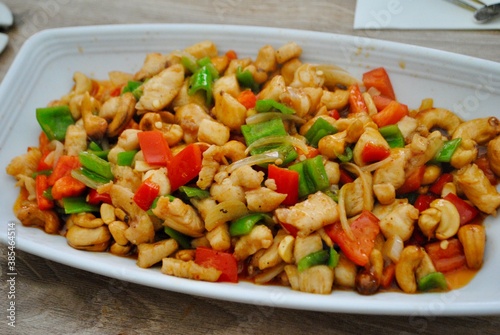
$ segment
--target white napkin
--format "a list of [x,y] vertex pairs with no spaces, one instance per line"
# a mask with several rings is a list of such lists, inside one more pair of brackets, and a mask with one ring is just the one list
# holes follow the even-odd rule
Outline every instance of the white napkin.
[[[481,24],[475,22],[473,15],[473,11],[463,8],[447,0],[357,0],[354,23],[354,29],[425,29],[462,30],[496,30],[500,29],[500,15],[489,22]],[[485,4],[499,2],[495,0],[481,0]],[[480,5],[475,5],[473,0],[468,1],[479,9]]]

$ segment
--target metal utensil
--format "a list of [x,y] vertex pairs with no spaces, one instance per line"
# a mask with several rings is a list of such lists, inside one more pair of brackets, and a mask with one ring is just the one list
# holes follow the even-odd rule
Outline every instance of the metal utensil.
[[[0,29],[5,30],[12,26],[13,24],[13,16],[11,11],[10,10],[4,3],[0,2]],[[9,39],[8,35],[1,32],[0,33],[0,54],[8,44]]]
[[500,3],[489,5],[479,8],[479,9],[475,11],[474,16],[475,20],[479,23],[485,23],[489,21],[495,17],[500,14]]

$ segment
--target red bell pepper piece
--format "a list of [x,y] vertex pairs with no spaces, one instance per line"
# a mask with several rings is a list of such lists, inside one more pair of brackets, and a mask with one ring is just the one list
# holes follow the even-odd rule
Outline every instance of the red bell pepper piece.
[[392,284],[394,280],[395,276],[395,271],[396,265],[393,263],[388,264],[383,270],[382,277],[380,281],[380,285],[384,288],[389,288]]
[[422,179],[425,172],[425,166],[420,166],[411,173],[406,179],[404,184],[396,191],[400,194],[403,194],[412,192],[416,191],[420,188]]
[[65,197],[73,197],[81,195],[86,189],[86,185],[72,177],[71,175],[66,175],[56,180],[53,186],[51,192],[54,200],[60,200]]
[[48,183],[48,178],[46,175],[40,174],[36,176],[35,181],[35,190],[38,207],[42,210],[46,210],[51,209],[55,206],[54,205],[53,201],[45,197],[43,194],[50,186]]
[[370,117],[379,127],[383,127],[389,125],[395,124],[399,121],[405,116],[409,115],[408,105],[403,104],[396,101],[391,101],[385,108],[376,114]]
[[298,228],[288,223],[282,222],[280,220],[279,224],[283,227],[284,230],[294,237],[296,237],[299,230],[298,229]]
[[378,90],[381,94],[381,95],[389,98],[395,101],[395,95],[391,81],[387,72],[384,67],[380,67],[369,71],[363,74],[362,80],[366,88],[368,89],[372,87]]
[[333,224],[324,227],[325,231],[332,240],[333,242],[337,243],[346,256],[357,265],[364,266],[368,263],[370,255],[375,244],[375,237],[380,233],[379,219],[373,214],[370,211],[364,210],[350,225],[354,238],[352,241],[344,230],[340,222]]
[[479,210],[456,195],[452,193],[448,193],[444,198],[444,199],[449,201],[454,204],[458,211],[460,216],[460,225],[464,225],[476,218],[479,213]]
[[81,167],[81,164],[77,156],[72,156],[64,155],[59,158],[51,174],[48,178],[48,182],[50,186],[54,185],[57,180],[65,176],[70,175],[72,170],[76,169]]
[[142,209],[146,211],[149,209],[156,198],[159,194],[159,189],[160,191],[159,185],[153,182],[149,179],[144,180],[136,191],[133,198],[134,202]]
[[45,132],[42,131],[39,136],[39,148],[43,155],[51,151],[49,147],[50,141],[47,136]]
[[453,175],[450,173],[444,173],[430,186],[429,191],[430,192],[439,196],[441,195],[443,188],[445,184],[453,181]]
[[254,108],[256,103],[257,99],[256,95],[250,90],[249,89],[243,91],[239,94],[237,99],[245,108],[249,109]]
[[41,171],[53,169],[51,165],[46,163],[45,160],[50,153],[50,151],[47,152],[42,154],[42,156],[39,162],[37,167],[37,171]]
[[168,170],[168,176],[172,191],[176,190],[198,176],[201,170],[202,160],[202,153],[200,147],[195,144],[190,144],[172,158],[167,166]]
[[340,118],[340,114],[338,110],[336,109],[331,109],[333,110],[329,110],[328,113],[329,116],[337,120]]
[[349,99],[348,99],[350,107],[350,111],[353,113],[364,112],[368,112],[368,109],[358,85],[354,84],[349,87]]
[[90,190],[87,197],[87,202],[90,204],[94,205],[98,205],[102,203],[112,204],[112,202],[111,197],[109,193],[99,193],[94,189],[90,189]]
[[137,134],[140,146],[144,156],[144,158],[149,165],[158,166],[166,166],[171,159],[172,155],[171,151],[162,133],[158,131],[144,131]]
[[435,267],[437,272],[446,272],[458,269],[464,267],[466,264],[465,253],[464,255],[463,247],[459,240],[455,238],[448,240],[448,245],[446,249],[441,248],[441,241],[434,242],[426,245],[425,249],[427,253],[431,259]]
[[393,100],[385,96],[379,95],[375,95],[371,97],[376,107],[377,111],[381,111],[390,104]]
[[429,208],[430,207],[430,203],[438,198],[436,195],[432,194],[420,194],[417,198],[415,202],[414,207],[420,211],[421,212]]
[[371,142],[367,142],[363,148],[362,152],[361,153],[361,158],[363,162],[367,164],[375,162],[380,161],[390,156],[390,149],[381,145],[378,145]]
[[281,168],[273,164],[268,166],[268,178],[274,179],[277,188],[276,192],[288,195],[282,203],[284,205],[291,206],[296,204],[298,200],[299,174],[297,171]]
[[195,263],[204,267],[211,267],[216,269],[222,272],[218,280],[220,282],[227,282],[238,283],[238,266],[236,258],[230,253],[219,251],[214,250],[206,247],[197,247],[195,253]]
[[342,168],[339,169],[340,174],[339,185],[343,185],[345,184],[354,182],[354,178],[344,169]]
[[225,54],[225,56],[229,58],[231,60],[236,59],[238,58],[237,53],[233,50],[228,50]]

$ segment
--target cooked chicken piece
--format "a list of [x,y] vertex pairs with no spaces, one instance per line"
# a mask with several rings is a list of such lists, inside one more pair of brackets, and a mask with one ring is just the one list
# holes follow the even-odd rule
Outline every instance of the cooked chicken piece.
[[216,119],[220,122],[234,131],[240,131],[240,127],[245,123],[247,109],[234,97],[230,94],[224,91],[219,92],[221,93],[214,94],[215,102],[215,106],[212,111]]
[[135,80],[141,81],[147,78],[150,78],[156,75],[166,68],[168,61],[168,56],[158,53],[151,53],[147,54],[142,67],[134,76]]
[[172,275],[177,277],[198,280],[213,282],[216,282],[219,278],[222,272],[214,268],[203,267],[203,266],[196,264],[193,260],[185,261],[173,258],[164,258],[162,263],[161,272],[168,275]]
[[152,182],[159,186],[159,195],[163,195],[170,194],[171,192],[171,187],[170,182],[167,176],[167,170],[165,167],[161,167],[163,168],[153,169],[145,172],[142,178],[142,182],[148,179]]
[[500,177],[500,136],[497,136],[497,137],[489,142],[487,148],[487,156],[489,161],[490,167],[497,177]]
[[142,268],[148,268],[161,261],[162,259],[167,257],[174,253],[178,248],[178,243],[173,239],[169,239],[151,243],[143,243],[137,246],[138,254],[137,265]]
[[[345,206],[347,217],[351,217],[361,213],[362,209],[370,210],[373,208],[374,202],[372,188],[373,187],[371,174],[367,172],[363,172],[364,174],[363,178],[359,177],[353,182],[344,185]],[[364,181],[366,181],[366,185],[364,185]]]
[[253,189],[245,192],[245,197],[247,204],[248,210],[256,212],[270,212],[278,208],[280,204],[284,201],[287,196],[287,194],[278,193],[266,187],[260,187],[257,189]]
[[74,156],[78,156],[79,153],[87,149],[87,134],[84,128],[75,125],[71,125],[67,127],[64,144],[64,149],[67,155]]
[[284,79],[281,75],[276,75],[271,79],[259,93],[259,99],[272,99],[278,101],[281,94],[284,91],[286,87]]
[[[409,153],[407,149],[392,149],[391,152],[389,161],[375,171],[373,175],[373,189],[378,201],[384,204],[390,203],[395,197],[395,190],[402,186],[404,184],[406,176],[405,174],[406,158]],[[380,193],[376,191],[381,188],[381,185],[390,185],[390,188],[385,187]],[[388,194],[389,191],[392,194]]]
[[353,150],[353,161],[359,166],[363,166],[367,164],[367,162],[363,161],[362,157],[362,153],[365,147],[368,143],[388,150],[390,148],[387,142],[377,129],[371,128],[372,127],[367,127],[359,138]]
[[393,208],[390,213],[389,213],[380,219],[379,225],[382,232],[386,238],[390,238],[391,236],[398,235],[403,241],[407,241],[412,235],[414,228],[414,222],[418,219],[419,215],[419,211],[415,207],[410,204],[406,203],[407,204],[401,204]]
[[107,120],[109,124],[107,131],[107,137],[115,137],[120,135],[130,123],[135,113],[135,108],[136,100],[133,94],[128,92],[116,97],[112,97],[103,103],[99,111],[99,116]]
[[141,173],[135,170],[128,166],[121,166],[112,164],[112,172],[115,178],[115,184],[130,189],[133,193],[138,189],[142,182]]
[[233,184],[233,181],[229,178],[224,178],[221,182],[213,183],[210,189],[210,194],[216,201],[221,202],[228,200],[238,200],[245,203],[245,192],[242,186]]
[[471,202],[483,212],[494,215],[496,213],[496,209],[500,206],[500,195],[496,188],[489,181],[482,170],[475,164],[471,164],[461,168],[455,176],[455,180],[460,188]]
[[278,220],[294,226],[299,230],[298,236],[306,236],[319,229],[329,224],[334,223],[339,220],[339,216],[337,204],[327,195],[321,192],[310,195],[306,200],[288,208],[278,208],[275,212]]
[[205,109],[201,106],[197,104],[192,103],[177,108],[175,111],[175,123],[181,126],[184,134],[183,138],[186,143],[193,143],[197,141],[199,127],[202,121],[206,119],[211,120],[212,119]]
[[273,236],[271,230],[267,226],[263,225],[256,225],[249,234],[245,235],[238,239],[235,245],[233,254],[237,260],[243,260],[250,256],[254,254],[261,249],[267,249],[272,245],[273,241]]
[[303,258],[307,256],[312,253],[322,250],[323,246],[322,240],[320,234],[315,232],[307,236],[298,236],[295,238],[295,242],[293,250],[293,255],[296,264]]
[[42,157],[41,151],[37,148],[29,148],[27,153],[14,157],[6,168],[6,173],[17,178],[18,175],[32,175],[37,169],[39,162]]
[[301,292],[313,293],[318,294],[331,294],[334,280],[334,270],[326,265],[317,265],[309,268],[299,273],[299,288]]
[[204,229],[204,224],[200,217],[194,208],[191,206],[182,202],[178,197],[171,202],[168,197],[160,197],[155,208],[153,209],[153,213],[159,218],[164,220],[163,225],[171,228],[191,237],[199,237],[203,235]]
[[282,258],[279,254],[278,250],[280,242],[288,235],[284,230],[279,230],[277,234],[274,238],[272,245],[267,249],[263,251],[258,260],[258,266],[260,270],[267,269],[277,265],[282,262]]
[[306,63],[297,68],[294,74],[294,78],[292,82],[291,82],[289,86],[295,88],[313,87],[314,88],[322,88],[325,80],[323,72],[317,70],[315,65],[310,64]]
[[255,189],[260,187],[264,179],[264,172],[254,170],[251,166],[245,165],[233,171],[229,177],[235,186],[236,185],[241,186],[247,189]]
[[144,110],[149,111],[160,111],[169,105],[178,93],[184,81],[184,66],[177,64],[169,67],[153,77],[142,85],[143,94],[136,105],[136,109],[140,111]]
[[125,232],[126,238],[132,243],[136,245],[143,243],[149,243],[153,241],[155,232],[153,224],[148,214],[137,205],[133,199],[134,193],[128,188],[118,185],[112,185],[109,192],[112,200],[113,206],[120,208],[126,212],[129,216],[129,227]]
[[211,119],[204,119],[200,122],[197,137],[197,141],[204,142],[210,144],[215,144],[221,146],[225,144],[229,141],[230,137],[230,129],[226,126],[222,124]]
[[231,248],[231,237],[229,233],[228,223],[223,223],[212,230],[206,233],[206,237],[209,242],[212,249],[220,251],[225,251]]

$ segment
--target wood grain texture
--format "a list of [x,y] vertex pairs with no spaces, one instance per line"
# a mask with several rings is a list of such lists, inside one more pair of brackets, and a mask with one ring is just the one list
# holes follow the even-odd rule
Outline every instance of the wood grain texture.
[[[4,271],[0,285],[0,333],[31,334],[218,334],[366,334],[499,334],[500,318],[495,316],[450,318],[446,317],[370,316],[311,312],[242,304],[208,299],[150,288],[97,275],[49,261],[21,251],[17,255],[18,270],[16,303],[17,309],[16,329],[7,328],[5,318],[7,286]],[[249,25],[303,29],[370,37],[412,44],[449,51],[500,62],[500,33],[496,31],[365,31],[352,29],[355,4],[353,0],[263,1],[250,0],[182,1],[145,0],[138,1],[55,0],[8,0],[4,2],[14,11],[16,26],[8,31],[11,40],[8,48],[0,57],[0,78],[4,77],[18,50],[27,38],[38,31],[49,28],[101,24],[148,23],[205,23]],[[1,268],[6,269],[6,246],[0,245]]]

